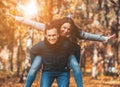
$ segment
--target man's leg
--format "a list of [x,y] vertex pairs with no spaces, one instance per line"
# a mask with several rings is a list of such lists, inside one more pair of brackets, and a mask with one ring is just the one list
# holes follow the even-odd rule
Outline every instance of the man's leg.
[[26,82],[25,87],[31,87],[32,84],[35,79],[37,71],[40,69],[41,63],[42,59],[41,61],[41,56],[36,56],[34,60],[28,73],[28,74]]
[[69,62],[70,66],[72,69],[74,76],[76,82],[78,87],[83,87],[82,73],[80,69],[80,68],[79,64],[74,55],[71,55],[69,58]]
[[58,73],[57,77],[56,80],[57,78],[58,87],[69,87],[70,74],[70,72],[68,71],[64,72],[62,72]]
[[41,78],[40,87],[51,87],[51,86],[53,82],[55,77],[54,78],[54,73],[52,72],[42,72]]

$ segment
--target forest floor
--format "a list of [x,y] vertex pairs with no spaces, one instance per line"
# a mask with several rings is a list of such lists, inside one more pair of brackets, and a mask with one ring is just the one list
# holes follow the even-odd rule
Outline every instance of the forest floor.
[[[100,76],[96,79],[91,79],[91,74],[83,74],[83,79],[84,87],[120,87],[120,77],[116,78],[114,78],[111,76],[104,76],[102,75]],[[24,83],[19,83],[20,78],[16,77],[7,77],[3,75],[1,76],[0,77],[0,87],[24,87]],[[41,76],[37,75],[37,77],[32,86],[33,87],[39,87],[40,83],[39,81],[40,81],[39,77]],[[70,86],[68,87],[77,87],[76,83],[75,83],[73,75],[71,75],[70,82]],[[55,81],[52,86],[53,87],[57,87],[57,85]]]

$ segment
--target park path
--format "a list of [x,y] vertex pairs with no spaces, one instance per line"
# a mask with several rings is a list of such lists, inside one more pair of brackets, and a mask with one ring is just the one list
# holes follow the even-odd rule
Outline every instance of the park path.
[[[84,87],[120,87],[120,78],[113,79],[115,78],[108,76],[102,76],[100,77],[96,80],[91,79],[90,73],[89,75],[83,75],[83,79]],[[23,83],[19,83],[19,78],[12,77],[14,78],[7,78],[1,79],[0,77],[0,87],[24,87],[24,84]],[[77,87],[76,83],[75,83],[73,75],[72,75],[70,79],[70,86],[68,87]],[[39,87],[40,83],[39,85],[40,81],[39,83],[39,78],[37,78],[33,84],[33,86],[31,87]],[[53,87],[57,87],[57,85],[55,81],[52,86]]]

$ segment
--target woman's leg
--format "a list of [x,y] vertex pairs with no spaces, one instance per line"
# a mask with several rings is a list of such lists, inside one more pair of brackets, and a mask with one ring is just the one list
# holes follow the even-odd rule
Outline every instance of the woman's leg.
[[83,87],[82,73],[80,69],[79,63],[78,62],[75,56],[73,55],[72,54],[69,58],[69,62],[70,66],[72,69],[74,76],[76,82],[78,87]]
[[41,65],[41,60],[42,62],[41,56],[36,56],[34,60],[28,73],[28,74],[26,82],[25,87],[31,87],[32,84],[35,79],[37,71],[40,69]]

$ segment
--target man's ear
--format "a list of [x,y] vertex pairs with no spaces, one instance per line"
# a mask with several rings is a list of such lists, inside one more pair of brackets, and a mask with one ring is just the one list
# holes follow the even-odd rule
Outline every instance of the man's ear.
[[44,37],[45,38],[48,36],[45,34]]

